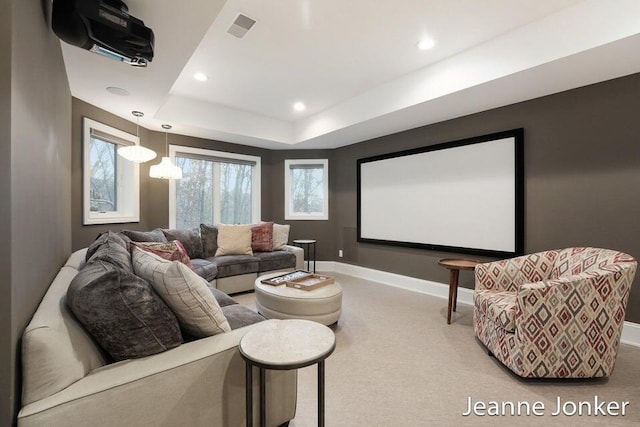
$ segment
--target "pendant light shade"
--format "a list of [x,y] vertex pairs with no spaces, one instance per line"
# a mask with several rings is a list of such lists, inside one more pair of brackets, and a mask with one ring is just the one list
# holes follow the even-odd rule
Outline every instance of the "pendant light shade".
[[132,114],[137,118],[136,125],[136,137],[138,137],[138,143],[133,145],[125,146],[118,148],[117,153],[119,155],[127,160],[137,163],[143,163],[151,160],[157,157],[157,154],[152,150],[139,145],[139,126],[138,121],[144,114],[138,111],[132,111]]
[[[168,179],[182,179],[182,169],[172,163],[171,159],[167,156],[161,158],[162,159],[160,163],[152,166],[150,168],[149,176],[153,178]],[[167,155],[168,153],[168,134],[167,130],[172,128],[171,126],[166,124],[161,125],[165,130],[165,138],[167,149]]]
[[153,178],[170,179],[182,179],[182,169],[172,163],[170,157],[162,157],[161,163],[151,166],[149,175]]

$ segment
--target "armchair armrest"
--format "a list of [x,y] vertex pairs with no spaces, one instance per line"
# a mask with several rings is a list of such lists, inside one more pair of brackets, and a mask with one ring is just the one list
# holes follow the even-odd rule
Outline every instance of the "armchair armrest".
[[523,284],[538,282],[549,278],[555,260],[558,254],[556,251],[546,251],[508,259],[486,263],[478,264],[475,269],[475,281],[476,289],[491,289],[499,291],[505,291],[516,292]]

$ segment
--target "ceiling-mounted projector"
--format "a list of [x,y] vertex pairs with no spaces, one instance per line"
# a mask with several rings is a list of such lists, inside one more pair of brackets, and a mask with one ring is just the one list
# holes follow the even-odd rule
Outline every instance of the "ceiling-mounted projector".
[[128,14],[128,8],[125,3],[119,0],[53,0],[51,21],[53,30],[59,38],[70,44],[134,66],[145,67],[153,58],[154,32],[144,25],[143,21]]

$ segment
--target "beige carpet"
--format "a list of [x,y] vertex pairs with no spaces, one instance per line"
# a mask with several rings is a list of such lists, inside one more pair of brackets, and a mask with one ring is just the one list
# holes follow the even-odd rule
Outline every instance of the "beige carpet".
[[[474,337],[472,323],[472,306],[460,305],[451,325],[446,324],[446,300],[351,277],[332,273],[344,287],[343,315],[335,328],[337,342],[336,351],[326,360],[326,426],[368,426],[551,425],[584,425],[625,426],[640,425],[640,348],[621,345],[614,373],[608,380],[523,380],[513,375],[487,353]],[[545,406],[545,416],[463,416],[469,396],[474,401],[511,401],[542,402]],[[563,401],[593,401],[596,395],[601,400],[629,401],[625,416],[550,416],[555,411],[557,396]],[[290,427],[316,426],[316,367],[312,366],[299,370],[298,408]],[[250,293],[236,297],[240,303],[254,307],[254,295]]]

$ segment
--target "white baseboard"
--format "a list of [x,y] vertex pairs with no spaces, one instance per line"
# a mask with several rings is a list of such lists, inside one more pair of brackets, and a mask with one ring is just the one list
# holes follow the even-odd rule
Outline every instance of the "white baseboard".
[[[344,263],[331,261],[318,261],[316,270],[326,272],[335,272],[352,276],[380,283],[386,285],[400,288],[445,299],[448,299],[448,294],[449,286],[446,284],[410,277]],[[638,347],[640,347],[640,324],[632,322],[626,321],[624,323],[621,339],[622,343]],[[459,287],[457,302],[459,304],[473,305],[473,290],[465,288]]]
[[640,324],[632,322],[626,321],[624,323],[621,339],[622,343],[638,347],[640,347]]

